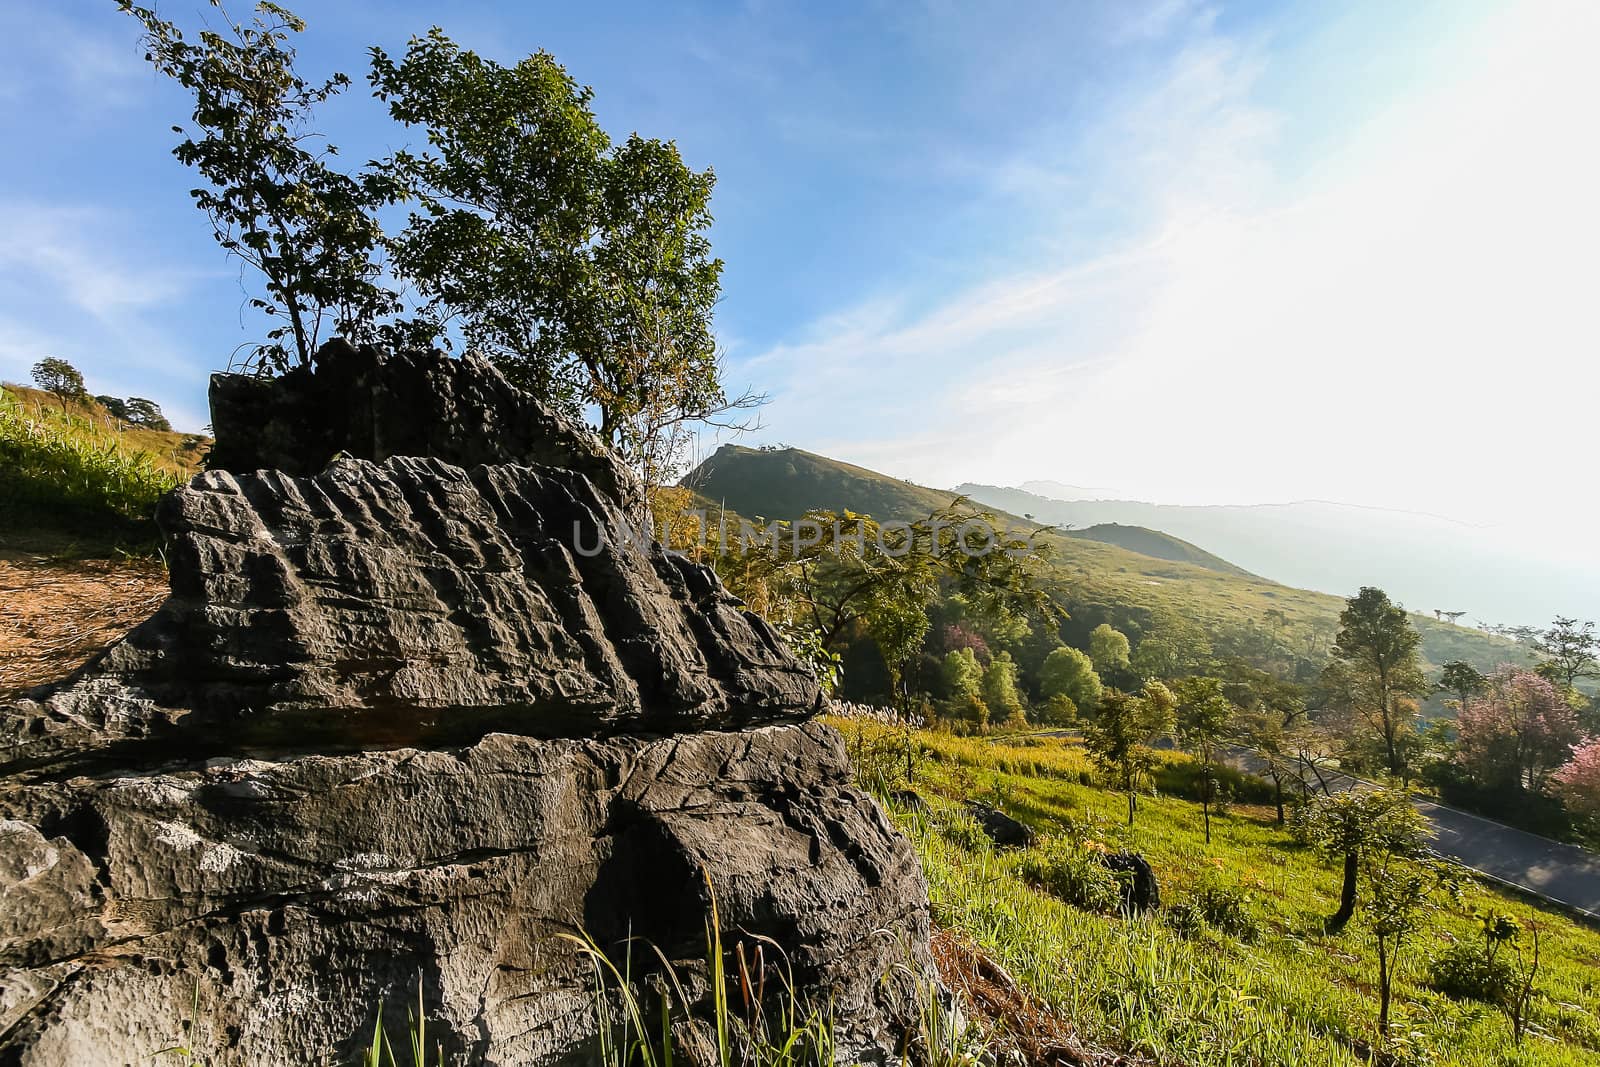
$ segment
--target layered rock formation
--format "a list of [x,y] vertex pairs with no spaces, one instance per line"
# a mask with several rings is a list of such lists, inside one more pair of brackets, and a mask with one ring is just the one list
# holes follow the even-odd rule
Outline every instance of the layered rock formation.
[[[422,992],[460,1063],[591,1063],[597,1030],[590,975],[568,934],[583,934],[642,976],[666,955],[690,1001],[707,997],[705,928],[714,893],[730,948],[741,940],[835,1011],[841,1051],[873,1062],[894,1058],[915,1012],[916,975],[927,972],[927,896],[912,853],[869,799],[852,788],[838,738],[808,719],[819,700],[816,685],[762,620],[743,611],[709,571],[637,538],[634,482],[594,440],[510,386],[488,365],[430,354],[396,357],[344,347],[325,349],[316,369],[272,382],[221,379],[212,386],[220,468],[198,477],[162,502],[173,594],[157,614],[70,681],[0,711],[0,1064],[120,1064],[145,1059],[191,1029],[218,1060],[252,1065],[347,1059],[369,1033],[380,1000],[394,1007]],[[475,410],[495,432],[451,431]],[[695,1023],[682,1022],[682,1052],[693,1052]]]

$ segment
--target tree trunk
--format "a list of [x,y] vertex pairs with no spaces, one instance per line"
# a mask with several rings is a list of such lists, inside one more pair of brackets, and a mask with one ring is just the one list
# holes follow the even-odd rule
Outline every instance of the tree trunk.
[[1330,919],[1327,925],[1330,932],[1337,932],[1343,929],[1353,916],[1356,904],[1357,890],[1358,855],[1354,851],[1345,855],[1340,903],[1337,911]]
[[1285,823],[1285,810],[1282,784],[1280,775],[1274,775],[1276,820],[1275,825],[1281,828]]
[[1136,802],[1135,793],[1131,787],[1128,792],[1128,826],[1133,827],[1135,818]]
[[1380,1008],[1378,1026],[1380,1035],[1387,1039],[1389,1032],[1389,1019],[1392,990],[1392,982],[1389,969],[1389,961],[1386,940],[1380,936],[1377,943],[1377,950],[1379,966],[1379,980]]

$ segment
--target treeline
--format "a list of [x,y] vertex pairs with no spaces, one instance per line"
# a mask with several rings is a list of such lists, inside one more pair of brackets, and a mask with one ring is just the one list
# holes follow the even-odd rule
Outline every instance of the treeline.
[[111,418],[122,424],[171,433],[172,427],[155,401],[140,397],[120,398],[109,395],[90,395],[82,373],[68,361],[55,357],[47,357],[33,365],[32,378],[37,387],[57,398],[63,415],[68,415],[70,402],[88,409],[96,404]]
[[[1459,660],[1430,675],[1420,657],[1421,638],[1410,615],[1376,587],[1359,590],[1331,626],[1294,627],[1275,609],[1257,623],[1207,628],[1176,614],[1076,600],[1038,531],[1001,531],[994,552],[974,557],[956,537],[920,538],[914,531],[999,520],[960,501],[914,525],[901,554],[861,551],[861,532],[886,529],[867,516],[821,512],[802,519],[816,535],[797,553],[784,535],[731,544],[683,526],[688,490],[659,491],[656,506],[667,528],[678,521],[677,544],[714,566],[731,589],[780,628],[841,700],[895,707],[900,713],[958,733],[1037,727],[1077,728],[1105,774],[1128,792],[1131,818],[1139,791],[1154,786],[1157,744],[1174,744],[1196,755],[1199,779],[1184,792],[1197,796],[1208,821],[1211,803],[1225,799],[1223,756],[1230,747],[1251,750],[1282,822],[1290,802],[1318,791],[1339,771],[1433,787],[1447,800],[1558,837],[1595,837],[1600,797],[1600,703],[1579,691],[1579,681],[1600,676],[1594,625],[1560,617],[1532,640],[1538,666],[1504,665],[1486,674]],[[1431,697],[1453,713],[1429,719],[1422,712]],[[785,533],[800,524],[777,523],[761,529]],[[1023,544],[1028,553],[998,551]]]

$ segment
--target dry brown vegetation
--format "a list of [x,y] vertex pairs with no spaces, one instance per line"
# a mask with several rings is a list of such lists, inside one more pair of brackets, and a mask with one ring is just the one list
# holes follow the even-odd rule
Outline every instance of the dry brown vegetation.
[[0,700],[14,697],[38,685],[65,677],[155,611],[167,594],[167,576],[159,560],[62,560],[0,548]]

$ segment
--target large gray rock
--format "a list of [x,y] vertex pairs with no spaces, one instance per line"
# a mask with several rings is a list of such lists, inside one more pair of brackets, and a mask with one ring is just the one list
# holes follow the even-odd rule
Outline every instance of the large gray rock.
[[170,757],[176,749],[199,755],[466,742],[495,729],[546,737],[670,732],[796,721],[815,713],[820,697],[815,681],[762,619],[743,610],[709,570],[639,538],[613,500],[575,471],[527,466],[478,467],[470,472],[432,459],[392,458],[383,463],[339,459],[316,477],[209,472],[165,498],[159,511],[172,573],[172,596],[160,610],[70,684],[19,706],[0,725],[0,772]]
[[515,464],[554,467],[577,473],[594,484],[600,492],[632,510],[642,501],[638,481],[588,429],[511,384],[487,361],[470,354],[458,359],[437,351],[386,352],[372,346],[353,346],[336,338],[316,352],[313,366],[297,368],[277,377],[218,373],[211,378],[210,395],[215,441],[207,462],[211,469],[245,473],[265,468],[303,477],[317,474],[338,455],[381,462],[393,456],[432,457],[460,466]]
[[[631,933],[636,975],[657,965],[651,944],[673,961],[690,999],[705,997],[710,877],[730,954],[742,940],[748,959],[762,936],[781,944],[798,985],[834,1008],[842,1053],[876,1062],[894,1055],[916,1010],[914,973],[927,968],[927,897],[913,854],[873,803],[848,785],[846,754],[835,732],[814,724],[661,739],[537,740],[496,734],[454,752],[405,750],[281,762],[221,761],[203,769],[0,788],[0,1062],[28,1067],[99,1067],[144,1062],[182,1034],[198,984],[197,1040],[207,1061],[257,1065],[352,1060],[384,1001],[397,1037],[418,983],[456,1062],[512,1065],[593,1063],[596,1024],[588,969],[564,935],[584,931],[621,963]],[[776,955],[768,946],[768,988],[779,988]]]
[[763,988],[832,1010],[842,1056],[895,1061],[917,1016],[917,985],[930,977],[927,892],[909,845],[850,781],[843,747],[831,729],[804,722],[820,704],[813,675],[706,570],[637,537],[638,486],[606,450],[480,363],[334,346],[313,370],[270,382],[214,382],[217,466],[161,503],[173,592],[161,610],[74,677],[0,712],[0,1067],[95,1067],[143,1062],[181,1037],[207,1062],[258,1064],[349,1062],[383,1002],[395,1034],[418,983],[458,1062],[529,1065],[593,1063],[597,1022],[588,969],[567,935],[585,931],[610,958],[645,979],[666,955],[691,1006],[675,1028],[682,1063],[705,1047],[706,931],[714,892],[728,948],[772,968]]

